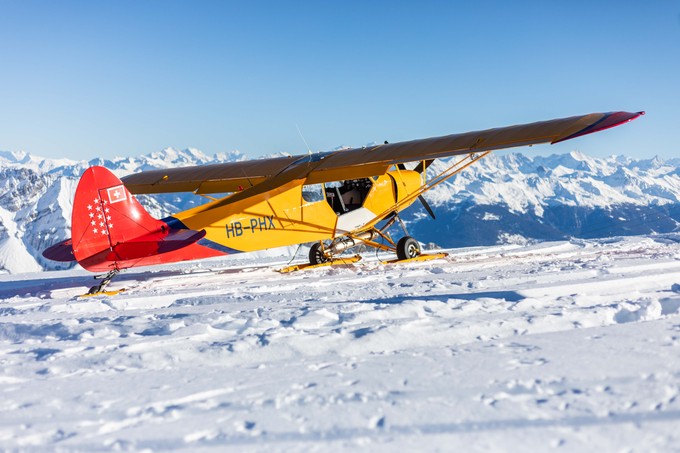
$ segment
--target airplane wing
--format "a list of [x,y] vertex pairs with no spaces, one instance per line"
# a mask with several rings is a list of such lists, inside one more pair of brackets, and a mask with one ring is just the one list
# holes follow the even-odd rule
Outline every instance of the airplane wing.
[[546,143],[552,144],[613,127],[631,121],[645,112],[609,112],[592,114],[492,129],[340,151],[267,159],[147,171],[127,176],[121,179],[131,193],[193,192],[201,194],[244,191],[249,193],[263,191],[293,180],[305,178],[309,184],[367,177],[382,174],[394,164],[447,157],[464,154]]

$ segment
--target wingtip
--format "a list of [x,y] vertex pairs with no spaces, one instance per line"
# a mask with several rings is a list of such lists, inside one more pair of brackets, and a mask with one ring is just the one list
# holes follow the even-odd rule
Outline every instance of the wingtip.
[[647,113],[645,111],[633,112],[617,111],[619,112],[611,112],[603,114],[603,117],[594,123],[575,133],[573,133],[565,137],[561,137],[550,143],[554,144],[578,137],[601,131],[621,125],[631,121]]

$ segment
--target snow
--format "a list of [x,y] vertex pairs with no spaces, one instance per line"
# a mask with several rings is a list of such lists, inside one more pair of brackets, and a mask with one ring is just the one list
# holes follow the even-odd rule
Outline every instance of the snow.
[[[451,183],[442,185],[428,194],[428,199],[436,206],[447,204],[453,199],[457,204],[467,199],[478,205],[505,204],[514,212],[523,212],[534,210],[539,217],[543,215],[543,208],[548,205],[559,205],[589,207],[609,207],[613,205],[631,204],[640,206],[652,204],[668,204],[680,202],[680,180],[674,172],[678,170],[673,164],[664,162],[657,158],[649,160],[634,160],[613,156],[607,159],[589,157],[577,151],[561,155],[527,157],[521,154],[511,154],[502,156],[492,155],[483,159],[455,178]],[[445,161],[436,161],[433,167],[440,170],[446,165]]]
[[13,152],[0,150],[0,167],[17,168],[24,168],[31,169],[35,171],[48,172],[60,167],[76,165],[78,162],[73,160],[64,158],[60,159],[49,159],[37,156],[34,156],[24,151],[15,151]]
[[115,297],[75,298],[93,283],[90,273],[78,270],[0,276],[0,448],[54,450],[204,450],[307,451],[311,450],[524,451],[674,451],[680,443],[680,359],[680,234],[503,245],[450,250],[448,258],[420,263],[381,265],[371,253],[357,264],[281,275],[274,270],[287,264],[281,257],[244,255],[122,273],[110,287],[128,290]]
[[0,206],[0,274],[2,269],[10,273],[15,273],[28,271],[37,272],[41,270],[41,266],[36,261],[27,251],[21,241],[21,232],[19,232],[12,213]]

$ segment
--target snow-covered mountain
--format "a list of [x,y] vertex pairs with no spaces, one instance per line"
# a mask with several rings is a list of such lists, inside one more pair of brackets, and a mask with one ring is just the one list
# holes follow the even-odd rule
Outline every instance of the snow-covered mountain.
[[[680,158],[664,161],[660,159],[638,160],[617,156],[604,159],[588,157],[577,151],[569,154],[531,157],[519,153],[488,157],[425,195],[435,209],[438,220],[433,222],[419,205],[409,209],[404,216],[411,234],[422,242],[444,247],[453,247],[539,240],[556,240],[571,237],[598,237],[669,232],[678,230],[680,223]],[[149,169],[242,160],[248,157],[237,151],[209,156],[196,149],[168,149],[135,158],[95,159],[88,162],[35,157],[24,152],[0,152],[0,272],[14,273],[63,268],[63,264],[45,260],[40,253],[46,247],[70,236],[70,211],[77,180],[84,169],[92,165],[104,165],[119,176]],[[206,202],[203,198],[188,194],[169,194],[158,196],[139,196],[152,215],[160,217]],[[448,161],[437,161],[430,171],[444,168]]]
[[[662,160],[656,157],[648,160],[639,160],[618,156],[603,159],[590,157],[576,151],[568,154],[530,157],[519,153],[502,156],[489,156],[426,195],[435,208],[439,222],[428,222],[420,220],[427,215],[423,212],[415,212],[411,234],[424,242],[434,242],[445,247],[455,247],[471,245],[489,245],[506,242],[525,242],[529,239],[554,240],[572,237],[588,238],[659,233],[677,231],[680,225],[680,159]],[[441,170],[447,163],[440,160],[433,165]]]

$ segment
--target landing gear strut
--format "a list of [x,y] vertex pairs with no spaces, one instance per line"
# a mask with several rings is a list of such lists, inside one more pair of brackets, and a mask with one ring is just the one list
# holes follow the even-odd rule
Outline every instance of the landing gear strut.
[[[363,245],[380,250],[394,252],[400,261],[419,257],[421,254],[420,246],[417,240],[408,235],[405,224],[395,212],[388,220],[386,224],[379,229],[374,228],[358,233],[335,238],[330,243],[325,245],[321,242],[314,243],[310,248],[309,257],[310,265],[314,266],[336,261],[337,257],[345,251],[358,246]],[[395,222],[399,222],[405,234],[396,244],[387,231]]]
[[92,286],[89,290],[87,294],[90,295],[96,294],[104,292],[106,287],[116,275],[120,272],[118,269],[115,269],[110,271],[106,274],[94,276],[95,279],[102,279],[98,285]]

